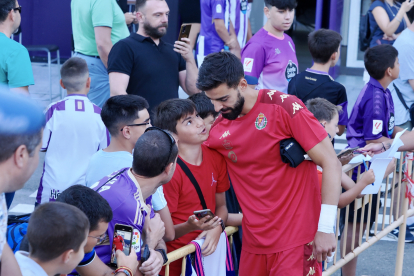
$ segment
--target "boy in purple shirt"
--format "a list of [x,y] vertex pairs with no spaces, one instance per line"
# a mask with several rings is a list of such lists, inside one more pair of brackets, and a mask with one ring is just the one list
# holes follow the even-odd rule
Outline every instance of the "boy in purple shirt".
[[[367,50],[364,57],[365,66],[370,76],[370,80],[364,87],[359,95],[350,115],[347,128],[347,138],[349,147],[363,147],[370,143],[379,143],[387,141],[403,129],[395,125],[394,110],[394,104],[390,92],[387,88],[391,82],[397,78],[399,74],[398,52],[392,45],[378,45]],[[342,268],[343,275],[355,275],[357,262],[357,258],[354,258]],[[361,221],[361,209],[356,213],[350,211],[348,222],[348,233],[352,233],[353,225],[353,217],[357,215],[357,223],[356,227],[359,229]],[[350,253],[352,242],[348,236],[345,254]],[[365,206],[364,229],[366,228],[368,209],[368,205]],[[378,195],[374,193],[373,198],[372,206],[375,206],[378,199]],[[375,218],[376,209],[372,207],[370,217]],[[345,209],[341,210],[341,218],[344,222]],[[359,241],[359,234],[357,230],[355,241]],[[351,203],[349,210],[354,210],[353,202]],[[355,181],[356,175],[355,169],[353,178]],[[362,166],[361,173],[366,170]],[[372,218],[371,224],[374,222]]]
[[[175,171],[176,161],[178,150],[175,139],[170,134],[163,130],[150,126],[138,140],[134,148],[132,168],[124,168],[103,179],[91,187],[100,193],[102,197],[106,199],[111,207],[113,214],[113,218],[108,226],[108,235],[110,243],[96,247],[96,251],[100,259],[105,263],[110,263],[113,235],[115,224],[121,224],[131,226],[133,230],[132,246],[135,250],[140,267],[137,271],[139,276],[141,272],[146,275],[157,275],[167,260],[165,243],[162,239],[165,231],[164,225],[157,213],[155,216],[151,206],[151,195],[154,194],[158,187],[170,181]],[[141,238],[144,244],[148,244],[150,251],[150,258],[141,265]],[[151,234],[147,236],[146,233]]]
[[287,93],[289,81],[298,74],[298,64],[294,42],[285,32],[291,27],[294,17],[295,9],[297,4],[295,0],[265,0],[265,6],[264,10],[265,14],[268,19],[267,23],[251,38],[243,49],[241,54],[246,80],[251,87],[257,89],[275,89],[282,92]]
[[[231,52],[240,58],[240,48],[235,31],[230,19],[230,13],[231,9],[229,0],[200,0],[201,16],[201,27],[199,36],[197,41],[196,54],[198,66],[200,67],[204,59],[208,54],[222,51],[227,46]],[[240,5],[240,0],[236,0],[234,5]]]

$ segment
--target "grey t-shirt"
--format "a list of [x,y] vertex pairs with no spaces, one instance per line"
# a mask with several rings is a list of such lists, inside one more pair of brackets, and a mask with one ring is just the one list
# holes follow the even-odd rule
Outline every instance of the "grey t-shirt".
[[399,99],[395,91],[393,84],[397,86],[401,93],[408,107],[410,107],[414,102],[414,91],[407,80],[414,79],[414,32],[407,28],[402,32],[393,45],[398,51],[398,56],[400,67],[400,71],[399,76],[394,82],[390,84],[389,88],[391,92],[394,104],[395,116],[395,124],[400,125],[410,120],[409,112],[408,112]]

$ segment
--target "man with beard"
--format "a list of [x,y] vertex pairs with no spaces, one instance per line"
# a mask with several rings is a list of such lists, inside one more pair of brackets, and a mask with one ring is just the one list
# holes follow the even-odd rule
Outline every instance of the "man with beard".
[[133,33],[128,37],[115,44],[109,55],[108,68],[110,84],[111,96],[123,94],[134,94],[144,97],[148,102],[151,110],[161,102],[173,98],[178,98],[178,86],[180,85],[187,94],[191,95],[199,92],[195,86],[198,70],[193,55],[189,39],[183,38],[182,41],[176,41],[174,46],[165,42],[161,38],[167,33],[169,9],[167,3],[163,0],[137,0],[136,5],[136,12],[139,23],[139,28],[137,33]]
[[[216,150],[225,157],[229,174],[231,179],[243,213],[243,245],[239,270],[240,276],[249,275],[254,271],[256,275],[322,275],[322,268],[320,262],[330,256],[336,247],[333,227],[336,221],[337,206],[340,192],[341,166],[325,130],[299,99],[275,90],[264,89],[257,91],[249,86],[244,76],[243,66],[238,58],[227,51],[208,55],[200,68],[197,87],[206,93],[214,105],[216,112],[222,112],[211,129],[209,138],[205,143],[211,148]],[[293,137],[314,161],[304,161],[294,168],[281,161],[280,142]],[[316,164],[323,168],[322,193],[319,187]]]
[[28,85],[34,85],[34,79],[29,55],[27,50],[24,46],[10,38],[13,33],[18,29],[21,21],[21,8],[16,0],[1,0],[0,3],[0,77],[0,83],[7,84],[12,91],[20,91],[29,94]]

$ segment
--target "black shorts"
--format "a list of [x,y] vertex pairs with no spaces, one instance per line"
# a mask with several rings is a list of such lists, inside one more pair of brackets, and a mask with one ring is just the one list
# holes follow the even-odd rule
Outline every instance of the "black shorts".
[[[372,197],[371,212],[370,220],[371,224],[374,222],[376,213],[376,208],[378,199],[378,195],[374,194]],[[354,201],[349,204],[349,213],[348,222],[353,222],[355,214],[354,209]],[[346,207],[341,209],[340,214],[341,223],[345,224]],[[364,218],[363,222],[366,223],[368,219],[368,214],[369,204],[366,204],[364,208],[365,208],[364,214]],[[357,217],[356,218],[356,222],[361,222],[361,216],[362,208],[360,208],[356,213]],[[381,207],[381,201],[380,203],[380,209]]]
[[179,2],[179,12],[181,19],[182,23],[201,23],[201,16],[200,1],[194,0],[182,0],[180,1]]

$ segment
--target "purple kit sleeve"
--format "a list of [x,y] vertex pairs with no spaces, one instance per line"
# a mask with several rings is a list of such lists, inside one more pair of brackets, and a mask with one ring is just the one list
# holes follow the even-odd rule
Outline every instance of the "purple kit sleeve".
[[226,10],[225,1],[223,0],[211,0],[212,18],[213,19],[225,19],[225,8]]
[[384,113],[384,98],[381,91],[373,91],[373,98],[368,98],[364,105],[363,116],[363,127],[364,139],[365,141],[370,140],[374,140],[378,139],[382,137],[384,128],[387,128],[386,116]]
[[342,107],[342,111],[343,111],[339,116],[339,120],[338,124],[341,125],[346,126],[348,123],[348,114],[347,109],[348,103],[347,101],[340,104],[338,105]]
[[264,48],[260,45],[256,43],[250,43],[243,49],[241,54],[243,63],[244,71],[248,84],[253,85],[258,84],[258,80],[263,70],[265,64],[265,60],[266,54]]

